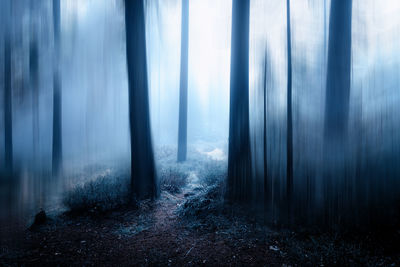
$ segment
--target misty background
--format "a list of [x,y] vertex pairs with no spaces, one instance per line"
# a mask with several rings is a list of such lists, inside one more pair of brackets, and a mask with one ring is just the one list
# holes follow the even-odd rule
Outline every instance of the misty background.
[[[63,164],[66,178],[71,177],[88,166],[101,165],[127,167],[130,159],[128,90],[125,39],[124,4],[119,0],[61,0],[61,56]],[[348,176],[356,177],[357,170],[376,164],[380,166],[374,177],[361,185],[365,199],[372,201],[382,195],[395,199],[399,183],[400,142],[398,132],[400,124],[399,106],[400,102],[399,80],[400,70],[400,2],[393,0],[353,0],[351,79],[348,139],[345,150],[337,152]],[[24,202],[36,209],[50,203],[46,191],[59,192],[44,184],[33,186],[35,177],[50,177],[51,167],[53,91],[52,71],[54,46],[51,1],[28,1],[13,1],[11,28],[13,149],[14,166],[22,177],[17,194],[1,199],[7,208],[16,199],[26,198]],[[232,0],[190,0],[189,11],[188,118],[188,147],[203,153],[210,153],[220,160],[227,160],[228,150],[230,65]],[[324,197],[323,184],[324,134],[325,88],[327,68],[327,50],[330,1],[312,0],[294,0],[291,4],[293,82],[293,135],[294,183],[295,191],[300,195],[305,184],[312,186],[313,198],[318,205]],[[267,115],[269,172],[277,188],[273,197],[279,199],[284,190],[286,162],[286,99],[287,69],[286,2],[277,0],[252,0],[250,10],[250,56],[249,60],[250,112],[250,126],[255,192],[263,174],[262,140],[263,130],[263,78],[267,74]],[[155,151],[164,146],[176,147],[178,136],[179,85],[180,77],[181,0],[148,0],[145,5],[149,92],[152,138]],[[38,39],[38,124],[34,127],[35,107],[29,81],[29,54],[32,35]],[[4,131],[0,130],[0,162],[4,162]],[[0,129],[4,129],[4,109],[0,107]],[[0,65],[0,82],[4,81],[4,65]],[[4,45],[1,41],[0,59],[4,57]],[[36,126],[38,130],[37,136],[33,133]],[[68,185],[74,181],[66,179]],[[4,103],[1,93],[0,103]]]

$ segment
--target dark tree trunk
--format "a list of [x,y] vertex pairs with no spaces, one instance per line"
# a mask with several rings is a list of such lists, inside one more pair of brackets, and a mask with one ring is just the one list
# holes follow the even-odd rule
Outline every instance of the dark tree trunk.
[[57,175],[61,172],[62,168],[62,100],[60,66],[60,0],[53,0],[53,14],[54,36],[54,45],[55,53],[54,57],[53,88],[53,133],[52,156],[52,164],[53,174]]
[[326,59],[327,43],[327,4],[327,0],[324,0],[323,6],[324,10],[324,63]]
[[347,183],[347,175],[337,176],[337,166],[344,164],[344,157],[342,156],[345,151],[345,147],[347,132],[351,78],[351,39],[352,17],[352,0],[331,1],[329,28],[328,55],[325,108],[324,143],[324,187],[325,217],[326,223],[331,224],[339,221],[339,197],[340,193],[337,185],[339,178],[342,184]]
[[5,5],[4,16],[4,56],[4,119],[5,141],[5,168],[6,172],[12,173],[13,169],[13,150],[12,109],[12,95],[11,80],[12,76],[11,67],[11,16],[10,18],[11,10],[11,1],[6,1]]
[[37,37],[35,24],[33,21],[33,16],[38,15],[34,12],[35,10],[35,5],[33,1],[31,1],[31,38],[29,48],[29,65],[30,85],[32,100],[32,121],[33,133],[32,137],[33,149],[33,155],[35,160],[37,157],[37,147],[39,135],[39,114],[38,110],[39,106],[39,84],[38,86],[39,78],[39,53]]
[[248,201],[251,197],[251,159],[250,146],[249,123],[249,26],[250,0],[233,0],[232,7],[232,27],[231,50],[230,96],[229,141],[228,170],[227,193],[227,197],[232,200],[241,201]]
[[287,0],[287,47],[288,67],[287,72],[288,77],[287,84],[287,197],[288,203],[290,208],[292,200],[293,188],[293,139],[292,116],[292,62],[291,39],[291,34],[290,11],[290,0]]
[[264,61],[264,65],[263,96],[263,147],[263,151],[264,183],[264,188],[265,200],[269,199],[270,195],[270,182],[268,178],[268,168],[267,147],[267,89],[268,69],[268,65],[267,61],[268,59],[267,48],[266,51]]
[[131,147],[131,180],[132,192],[136,198],[140,199],[149,198],[154,198],[158,196],[154,159],[152,147],[150,123],[147,70],[145,25],[144,8],[143,0],[125,0],[126,47],[129,90],[129,111],[130,125]]
[[345,136],[347,128],[349,107],[349,102],[351,79],[351,35],[352,13],[352,0],[337,0],[331,2],[331,7],[329,31],[327,82],[326,87],[325,127],[325,137],[328,143],[341,144]]
[[188,83],[188,45],[189,23],[189,0],[182,0],[182,9],[181,32],[181,48],[180,83],[179,113],[178,143],[178,153],[177,158],[178,162],[186,161],[187,147],[187,117]]

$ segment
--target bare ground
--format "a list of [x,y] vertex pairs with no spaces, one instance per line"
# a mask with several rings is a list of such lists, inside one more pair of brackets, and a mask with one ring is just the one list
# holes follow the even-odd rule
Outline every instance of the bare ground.
[[118,211],[99,217],[71,217],[65,214],[52,219],[44,225],[31,230],[26,230],[24,234],[14,239],[14,247],[3,247],[0,263],[7,265],[55,265],[68,266],[72,265],[115,266],[137,265],[142,266],[179,266],[204,265],[208,266],[255,265],[282,265],[283,260],[277,251],[269,249],[269,244],[257,239],[239,240],[227,236],[226,232],[208,231],[187,227],[186,222],[178,216],[178,208],[185,202],[185,191],[175,196],[164,191],[159,200],[152,202],[148,201],[141,203],[138,210],[127,209]]
[[0,265],[32,266],[200,266],[330,266],[400,266],[400,231],[390,232],[390,236],[375,236],[353,235],[346,237],[328,233],[293,232],[282,230],[271,230],[264,225],[258,224],[250,218],[228,216],[214,211],[215,205],[208,199],[201,199],[202,210],[189,206],[187,210],[195,214],[191,217],[182,215],[185,207],[199,192],[189,185],[181,193],[173,194],[163,191],[159,200],[141,202],[138,208],[127,208],[104,214],[95,213],[77,216],[62,214],[49,218],[44,225],[11,234],[8,239],[2,239],[0,258]]

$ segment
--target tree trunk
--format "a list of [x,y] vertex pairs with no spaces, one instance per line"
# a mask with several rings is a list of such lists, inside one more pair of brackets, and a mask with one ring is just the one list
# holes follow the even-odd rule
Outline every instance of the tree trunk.
[[189,0],[182,0],[182,9],[181,32],[181,54],[180,77],[180,87],[179,110],[179,118],[178,141],[178,153],[177,158],[178,162],[186,161],[187,147],[187,117],[188,83],[188,45],[189,23]]
[[263,96],[263,149],[263,156],[264,178],[264,199],[267,201],[270,197],[270,181],[268,178],[268,168],[267,147],[267,90],[268,68],[268,61],[267,63],[268,58],[267,49],[266,49],[264,61],[264,65]]
[[33,17],[38,15],[36,11],[36,6],[34,0],[31,0],[30,5],[31,15],[31,38],[29,46],[29,74],[30,78],[29,80],[31,92],[32,100],[32,131],[33,133],[32,137],[33,151],[33,159],[35,162],[38,157],[37,152],[37,147],[39,136],[39,83],[39,56],[37,34],[37,26],[33,19]]
[[338,183],[346,183],[347,176],[340,175],[337,171],[337,166],[344,165],[344,156],[347,133],[351,79],[351,38],[352,16],[352,0],[331,1],[329,28],[328,57],[325,106],[324,145],[324,203],[325,219],[328,225],[339,221],[339,191]]
[[6,1],[4,12],[4,52],[4,119],[5,141],[5,168],[6,172],[11,173],[13,172],[13,150],[12,109],[12,95],[11,80],[12,76],[11,65],[11,19],[10,15],[11,13],[11,1]]
[[249,123],[249,32],[250,0],[233,0],[232,7],[232,22],[231,55],[230,90],[229,141],[228,170],[227,193],[227,197],[232,200],[241,201],[248,201],[251,197],[251,159],[250,146]]
[[327,0],[324,0],[323,6],[324,16],[323,14],[324,20],[324,38],[324,63],[326,60],[327,42],[327,4]]
[[55,53],[54,57],[53,88],[53,133],[52,156],[52,164],[53,174],[57,175],[61,172],[62,168],[62,100],[60,66],[60,0],[53,0],[53,14],[54,36],[54,45]]
[[329,31],[327,82],[326,87],[325,125],[325,137],[328,143],[340,145],[345,137],[347,128],[349,107],[349,102],[351,79],[351,35],[352,13],[352,0],[331,1],[331,7]]
[[292,200],[293,190],[293,139],[292,116],[292,67],[291,34],[290,11],[290,0],[287,0],[287,48],[288,66],[287,64],[288,69],[287,91],[287,197],[288,203],[290,208]]
[[130,125],[131,147],[131,186],[133,195],[139,199],[150,198],[154,198],[158,196],[158,191],[156,183],[156,177],[154,159],[152,147],[150,122],[147,72],[146,49],[145,21],[143,0],[125,0],[126,47],[129,90],[129,111]]

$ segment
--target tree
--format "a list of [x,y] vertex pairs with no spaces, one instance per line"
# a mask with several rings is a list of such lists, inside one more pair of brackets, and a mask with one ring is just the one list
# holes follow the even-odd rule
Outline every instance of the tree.
[[290,0],[287,0],[287,73],[288,77],[287,78],[287,185],[286,183],[287,189],[287,195],[289,207],[290,207],[292,199],[293,189],[293,138],[292,115],[292,64],[291,41],[291,33],[290,10]]
[[39,83],[39,52],[37,36],[37,26],[34,20],[34,16],[38,16],[36,7],[38,2],[34,2],[34,0],[30,0],[30,7],[31,15],[30,13],[31,24],[31,28],[29,48],[29,70],[30,80],[29,78],[32,100],[32,104],[33,140],[32,138],[33,146],[33,154],[34,158],[36,158],[38,138],[39,138]]
[[324,30],[324,48],[324,62],[326,62],[326,58],[327,44],[327,0],[323,0],[323,7],[324,17],[323,15],[324,22],[324,26],[323,24]]
[[62,102],[60,66],[60,0],[53,0],[53,15],[54,37],[54,51],[55,49],[54,58],[53,83],[53,132],[52,155],[52,166],[53,174],[59,174],[62,168]]
[[341,194],[337,185],[339,178],[341,183],[347,184],[348,175],[339,175],[337,167],[344,164],[344,157],[342,157],[345,150],[345,141],[347,133],[351,79],[351,35],[352,13],[352,0],[331,1],[329,25],[328,58],[327,66],[324,132],[324,173],[325,177],[324,182],[324,203],[325,219],[327,223],[332,223],[332,221],[339,218],[335,216],[340,214],[339,195]]
[[328,143],[340,146],[344,138],[347,127],[349,107],[349,102],[351,79],[351,35],[352,13],[352,0],[331,1],[331,7],[329,31],[328,56],[326,91],[325,120],[325,137]]
[[268,179],[268,165],[267,148],[268,150],[267,141],[267,82],[268,78],[270,78],[268,74],[269,73],[268,64],[268,52],[267,54],[268,49],[266,47],[264,60],[263,87],[263,141],[263,157],[264,179],[264,199],[267,200],[271,192],[270,179]]
[[187,147],[187,115],[188,83],[188,46],[189,24],[189,0],[182,0],[182,8],[181,31],[181,48],[180,83],[179,113],[178,143],[178,153],[177,158],[178,162],[186,161]]
[[230,80],[230,103],[229,126],[229,143],[228,166],[227,191],[227,197],[232,200],[241,201],[249,200],[251,196],[250,192],[251,186],[251,160],[250,145],[249,122],[249,27],[250,5],[250,0],[233,0],[232,5],[231,61]]
[[158,191],[156,183],[156,178],[155,167],[151,136],[149,107],[148,90],[147,70],[146,49],[145,21],[143,0],[125,0],[126,47],[129,91],[129,111],[130,127],[131,149],[131,184],[132,192],[136,198],[140,199],[149,198],[154,198],[158,196]]
[[11,81],[12,77],[11,64],[11,30],[12,26],[11,21],[11,1],[4,1],[3,5],[4,7],[3,13],[4,27],[3,26],[4,34],[4,119],[5,141],[5,168],[6,172],[11,173],[13,172],[13,150],[12,109],[12,94]]

